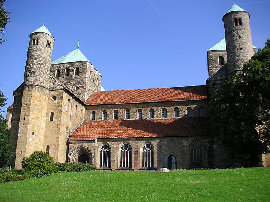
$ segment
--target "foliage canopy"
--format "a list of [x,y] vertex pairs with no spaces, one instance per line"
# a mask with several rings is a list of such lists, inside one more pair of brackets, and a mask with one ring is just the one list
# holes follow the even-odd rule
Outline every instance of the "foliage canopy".
[[[4,5],[4,4],[6,0],[0,0],[0,38],[1,36],[4,32],[5,27],[6,25],[9,21],[8,12],[9,14],[9,12],[5,10]],[[1,37],[0,39],[0,44],[2,44],[5,40],[4,41]]]
[[246,166],[256,166],[258,163],[258,154],[268,151],[270,140],[270,92],[270,40],[267,40],[265,47],[257,52],[248,63],[245,64],[242,71],[234,76],[219,89],[216,92],[211,98],[210,102],[211,122],[212,123],[213,135],[217,137],[223,137],[223,141],[236,152],[244,154],[248,154],[247,157]]
[[[4,166],[12,156],[11,146],[9,143],[9,136],[6,123],[6,120],[3,118],[1,108],[0,111],[0,167]],[[6,105],[5,100],[6,102],[6,99],[1,91],[0,92],[0,107],[4,107]]]

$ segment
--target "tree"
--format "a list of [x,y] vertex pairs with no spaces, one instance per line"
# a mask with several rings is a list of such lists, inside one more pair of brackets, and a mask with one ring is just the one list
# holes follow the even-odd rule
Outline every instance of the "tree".
[[[1,36],[4,32],[5,27],[6,25],[9,21],[8,12],[9,14],[9,12],[5,10],[4,5],[4,4],[6,0],[0,0],[0,38]],[[2,44],[5,40],[4,41],[1,37],[0,39],[0,43]]]
[[228,81],[211,97],[210,102],[211,123],[212,127],[213,136],[222,139],[223,142],[236,153],[241,154],[245,154],[246,158],[246,166],[257,166],[259,161],[259,154],[268,151],[270,143],[270,72],[270,40],[267,40],[265,47],[257,52],[248,63],[243,66],[243,70]]
[[[11,146],[9,143],[9,134],[7,128],[6,121],[3,117],[2,115],[2,111],[0,109],[0,167],[4,166],[12,156]],[[6,105],[6,102],[5,104],[6,99],[1,91],[0,92],[0,107],[2,107]]]

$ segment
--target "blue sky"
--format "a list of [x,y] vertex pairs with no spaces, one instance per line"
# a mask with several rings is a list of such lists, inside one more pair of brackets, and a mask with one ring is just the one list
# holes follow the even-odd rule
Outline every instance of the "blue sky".
[[[80,49],[88,59],[102,75],[102,86],[107,90],[115,90],[182,86],[195,85],[204,85],[208,77],[207,68],[206,51],[218,42],[224,38],[224,28],[222,20],[223,15],[230,9],[235,1],[223,0],[191,0],[187,1],[175,0],[65,0],[27,0],[21,1],[7,0],[5,7],[10,12],[10,21],[7,25],[3,37],[7,41],[0,46],[1,65],[0,72],[0,89],[8,99],[7,106],[11,105],[13,101],[13,92],[23,81],[29,38],[29,34],[44,24],[52,34],[55,39],[52,61],[76,49],[78,41],[80,42]],[[267,38],[270,38],[270,0],[237,0],[236,4],[247,11],[251,16],[250,21],[253,43],[257,48],[263,48]]]

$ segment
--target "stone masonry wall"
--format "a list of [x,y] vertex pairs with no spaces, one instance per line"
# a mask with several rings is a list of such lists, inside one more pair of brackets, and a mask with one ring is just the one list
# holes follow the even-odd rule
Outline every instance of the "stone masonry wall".
[[[100,91],[101,87],[101,76],[91,63],[87,61],[83,61],[79,62],[74,62],[70,63],[56,64],[52,65],[50,70],[50,74],[54,76],[84,102],[90,97],[93,92]],[[57,70],[59,70],[60,71],[58,75],[57,74]],[[69,71],[69,73],[67,76],[67,71]],[[75,73],[77,68],[77,74]]]
[[84,120],[84,117],[85,109],[83,105],[80,101],[69,94],[64,92],[63,96],[62,105],[61,112],[62,110],[61,119],[61,123],[60,127],[61,133],[58,138],[59,145],[58,150],[58,156],[57,161],[60,162],[65,162],[67,157],[67,142],[68,138],[77,127],[81,125]]
[[99,139],[95,141],[83,142],[70,142],[69,147],[71,161],[78,162],[78,151],[82,152],[79,148],[83,148],[86,154],[91,155],[92,159],[92,163],[98,168],[100,168],[100,149],[104,144],[108,144],[110,148],[111,152],[111,169],[114,170],[121,168],[120,162],[121,156],[121,148],[123,144],[127,143],[131,146],[132,160],[132,170],[138,170],[142,168],[143,155],[143,148],[146,143],[151,143],[154,148],[154,168],[160,168],[164,167],[164,158],[168,158],[170,155],[174,155],[176,158],[177,169],[188,169],[192,167],[191,160],[191,145],[194,140],[199,141],[201,145],[202,167],[207,168],[209,167],[209,158],[210,142],[211,142],[209,137],[167,137],[165,138],[137,138],[115,139]]
[[143,114],[142,119],[150,119],[150,109],[154,109],[155,113],[155,119],[162,118],[162,109],[165,108],[167,109],[167,118],[175,118],[175,110],[174,112],[175,107],[179,107],[179,117],[185,117],[187,113],[187,108],[190,107],[191,109],[191,117],[199,117],[199,110],[202,106],[205,110],[205,116],[208,117],[208,104],[207,100],[201,100],[199,101],[186,101],[172,102],[150,103],[127,104],[111,105],[86,106],[85,121],[92,121],[92,111],[95,111],[95,121],[102,121],[102,116],[104,109],[107,113],[107,120],[114,120],[114,111],[118,109],[119,120],[126,120],[126,110],[129,109],[130,111],[130,120],[134,120],[138,119],[138,109],[141,109]]
[[[209,77],[210,77],[216,73],[219,69],[227,63],[227,53],[224,49],[224,51],[207,51],[207,57],[208,71]],[[222,56],[224,59],[224,64],[221,65],[219,61],[219,57]]]
[[23,159],[23,157],[27,157],[35,151],[43,151],[43,147],[45,129],[47,108],[47,103],[49,92],[46,88],[35,86],[25,86],[23,91],[21,112],[20,117],[19,129],[18,136],[16,154],[15,168],[20,169],[21,167],[21,162]]
[[[24,85],[21,85],[14,91],[13,96],[14,94],[13,111],[11,121],[11,126],[9,136],[10,134],[10,138],[9,142],[11,145],[15,145],[12,150],[14,153],[15,155],[16,151],[17,141],[18,137],[19,127],[20,117],[22,104],[23,86]],[[15,162],[15,157],[14,155],[8,163],[8,165],[14,166]]]

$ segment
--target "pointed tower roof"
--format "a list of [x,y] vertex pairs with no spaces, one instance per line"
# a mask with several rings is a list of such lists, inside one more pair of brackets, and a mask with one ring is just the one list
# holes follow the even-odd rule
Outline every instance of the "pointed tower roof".
[[238,5],[235,4],[229,9],[230,10],[226,12],[228,13],[233,12],[242,11],[247,12],[245,10],[238,6]]
[[79,48],[78,48],[73,51],[67,54],[52,62],[52,64],[71,63],[70,62],[86,61],[90,62],[89,61],[83,54],[80,50]]
[[217,50],[221,51],[226,50],[226,43],[225,38],[223,39],[208,50],[208,51]]
[[51,34],[47,28],[46,28],[44,24],[43,26],[35,30],[33,33],[46,33],[50,35],[51,35]]
[[228,15],[229,13],[234,12],[246,12],[250,17],[249,13],[237,5],[235,4],[227,11],[228,12],[224,14],[226,15],[224,15],[222,20],[224,21],[224,17]]

